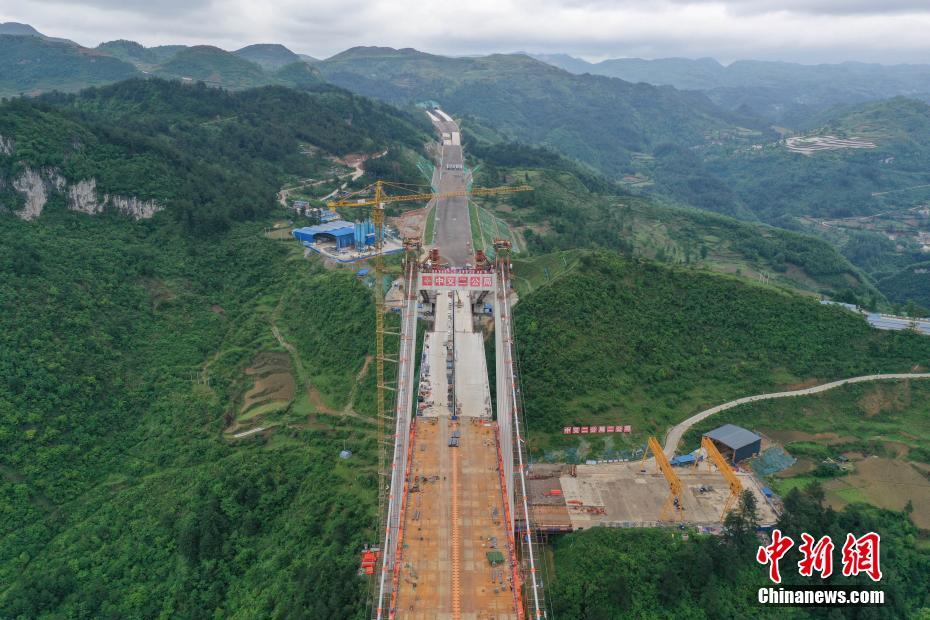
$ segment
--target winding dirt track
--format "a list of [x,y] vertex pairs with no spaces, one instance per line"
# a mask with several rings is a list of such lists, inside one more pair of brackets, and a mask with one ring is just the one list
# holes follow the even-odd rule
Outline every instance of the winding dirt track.
[[700,412],[690,417],[673,427],[666,435],[664,450],[666,456],[670,458],[674,455],[683,436],[692,426],[717,413],[746,403],[779,398],[808,395],[830,390],[848,384],[872,381],[910,379],[930,379],[930,373],[898,373],[896,374],[876,374],[853,377],[798,390],[763,394],[745,397],[722,404]]

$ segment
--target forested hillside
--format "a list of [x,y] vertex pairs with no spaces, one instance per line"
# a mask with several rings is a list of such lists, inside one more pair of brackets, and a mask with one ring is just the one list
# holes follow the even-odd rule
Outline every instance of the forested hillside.
[[[752,512],[745,504],[727,522],[728,528],[721,537],[663,529],[595,528],[561,537],[554,545],[555,574],[549,591],[555,615],[562,618],[600,618],[614,620],[656,617],[675,617],[696,619],[760,617],[760,606],[756,598],[759,588],[771,586],[765,568],[754,560],[758,542],[752,527]],[[843,540],[848,532],[881,531],[881,587],[886,597],[885,605],[850,608],[848,615],[835,608],[773,607],[762,618],[924,618],[930,606],[928,597],[930,554],[915,548],[916,528],[900,513],[879,510],[859,504],[838,512],[823,507],[823,490],[816,486],[803,491],[794,490],[785,499],[785,511],[777,523],[782,532],[798,541],[802,532],[830,535],[834,541]],[[783,586],[819,586],[821,579],[799,577],[795,563],[802,556],[793,548],[782,561]],[[875,585],[865,576],[845,577],[837,570],[822,585],[871,588]]]
[[[68,96],[6,102],[0,108],[4,213],[0,214],[0,350],[11,353],[0,358],[0,618],[364,617],[365,582],[356,578],[358,549],[375,538],[374,425],[344,418],[331,407],[353,399],[369,351],[373,321],[370,291],[350,273],[325,271],[303,257],[299,247],[264,237],[277,189],[290,178],[328,170],[327,154],[418,148],[424,136],[412,118],[331,87],[303,94],[275,87],[240,93],[141,79]],[[137,222],[107,208],[93,217],[73,210],[71,188],[92,177],[100,194],[118,192],[164,202],[165,210]],[[47,199],[43,213],[31,222],[14,216],[24,201],[15,183],[27,169],[60,175],[67,190],[42,180]],[[275,410],[251,406],[264,397],[256,370],[267,359],[278,360],[283,376]],[[238,441],[233,433],[259,419],[267,431]],[[357,410],[370,413],[370,399],[360,395]],[[338,458],[344,447],[354,452],[349,463]],[[301,154],[301,145],[313,145],[316,155]]]
[[[322,154],[340,155],[352,152],[379,152],[391,145],[419,148],[425,138],[412,117],[332,87],[322,87],[313,92],[301,93],[276,86],[239,93],[157,80],[136,80],[82,92],[78,96],[53,95],[34,101],[16,99],[0,107],[0,134],[11,146],[0,153],[0,192],[6,210],[19,211],[28,201],[13,187],[30,185],[47,195],[49,205],[82,206],[66,191],[56,191],[57,173],[70,185],[93,179],[98,197],[108,194],[157,201],[190,230],[205,234],[225,229],[230,221],[269,212],[278,189],[289,179],[322,174],[332,165]],[[321,149],[321,156],[300,154],[301,143]],[[40,181],[25,183],[26,176]]]
[[[369,292],[351,277],[314,274],[305,260],[287,261],[287,246],[261,238],[261,226],[235,224],[225,235],[193,239],[161,213],[152,221],[134,223],[123,218],[55,212],[34,223],[0,216],[0,293],[5,309],[0,320],[0,348],[13,354],[0,358],[0,446],[4,455],[0,469],[0,583],[0,616],[14,618],[103,617],[360,617],[366,591],[356,576],[358,548],[373,537],[374,477],[370,475],[374,444],[364,426],[345,427],[337,418],[320,418],[306,408],[271,436],[237,445],[222,437],[229,410],[241,396],[243,371],[259,351],[283,351],[270,329],[279,300],[297,292],[319,306],[333,306],[334,295],[352,298],[370,310]],[[325,357],[297,341],[298,352],[316,364],[310,378],[328,398],[341,399]],[[364,347],[372,341],[361,328],[329,332],[331,345],[348,351],[360,337]],[[351,465],[339,462],[338,452],[344,445],[356,453]],[[348,324],[369,311],[340,317]]]
[[716,103],[729,109],[745,108],[779,124],[790,126],[835,105],[859,103],[899,96],[910,96],[930,101],[930,64],[901,64],[895,65],[855,62],[816,65],[772,61],[738,60],[725,66],[712,58],[664,58],[649,60],[637,58],[610,59],[595,63],[589,63],[577,58],[557,54],[535,56],[541,60],[575,73],[589,73],[619,78],[631,82],[642,82],[704,92]]
[[468,152],[475,157],[477,183],[492,186],[513,182],[528,182],[535,188],[531,194],[519,194],[483,199],[481,203],[523,235],[531,252],[538,254],[580,248],[606,248],[630,256],[644,257],[663,262],[738,274],[751,280],[763,277],[792,288],[823,294],[873,307],[882,305],[885,300],[864,275],[827,242],[808,236],[760,224],[744,222],[699,210],[664,205],[652,197],[638,196],[605,178],[592,173],[550,151],[513,143],[484,145],[469,141]]
[[53,90],[73,91],[81,88],[123,80],[140,74],[135,67],[118,59],[109,57],[99,52],[68,43],[51,40],[42,37],[0,34],[0,97],[17,96],[21,94],[32,94]]
[[[763,221],[788,225],[799,217],[836,218],[873,213],[903,204],[913,205],[930,196],[928,190],[917,186],[930,185],[930,105],[915,100],[900,98],[882,102],[838,109],[817,118],[805,136],[825,136],[860,139],[874,148],[842,148],[815,152],[807,156],[790,150],[783,144],[769,144],[758,150],[737,147],[708,149],[705,159],[705,169],[732,189],[742,203]],[[663,176],[669,178],[681,171],[670,167]],[[893,192],[905,188],[914,188],[905,193]]]
[[699,94],[594,76],[577,76],[522,55],[495,55],[477,58],[450,58],[422,53],[411,49],[353,48],[317,64],[327,80],[356,92],[402,105],[435,99],[449,112],[472,117],[505,137],[526,143],[548,145],[613,175],[633,170],[631,155],[637,152],[649,152],[657,145],[668,141],[687,146],[703,143],[712,135],[740,133],[736,120]]
[[562,425],[624,422],[633,426],[635,442],[641,443],[645,434],[662,434],[669,426],[700,410],[729,400],[815,380],[823,381],[875,372],[906,372],[916,367],[930,367],[930,339],[916,334],[873,330],[862,318],[840,308],[821,306],[818,301],[725,276],[602,254],[583,256],[576,267],[525,297],[515,309],[515,324],[520,353],[528,422],[536,454],[560,445],[577,444],[577,438],[560,438]]

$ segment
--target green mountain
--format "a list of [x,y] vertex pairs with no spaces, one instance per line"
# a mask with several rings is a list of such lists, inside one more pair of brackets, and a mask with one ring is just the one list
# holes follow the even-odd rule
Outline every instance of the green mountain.
[[239,57],[254,63],[260,66],[267,71],[276,71],[287,65],[302,61],[299,56],[284,46],[279,44],[254,44],[232,52]]
[[[332,167],[324,154],[341,155],[353,152],[376,152],[398,143],[417,149],[425,138],[406,115],[332,88],[312,93],[299,93],[279,86],[233,94],[204,86],[154,80],[132,80],[71,96],[52,97],[36,102],[13,100],[3,110],[0,125],[6,152],[0,156],[0,189],[5,210],[38,216],[45,207],[91,211],[104,207],[104,195],[160,205],[187,228],[205,233],[226,228],[230,222],[267,212],[277,191],[287,179],[310,177]],[[312,157],[300,154],[300,144],[312,145],[322,152]]]
[[302,61],[299,61],[294,63],[286,65],[275,72],[273,76],[278,80],[299,89],[303,88],[315,86],[326,82],[317,68]]
[[[736,144],[706,149],[703,154],[703,170],[724,182],[746,207],[762,220],[780,223],[797,217],[843,218],[874,213],[896,206],[913,205],[930,196],[929,192],[918,187],[930,183],[930,105],[911,99],[897,98],[890,100],[835,109],[817,118],[812,129],[788,141],[761,144],[756,148]],[[833,138],[854,141],[852,146],[836,142]],[[666,176],[670,177],[677,171],[672,167]]]
[[713,137],[741,132],[733,117],[721,111],[702,95],[588,75],[577,76],[523,55],[495,55],[477,58],[450,58],[422,53],[411,49],[353,48],[317,64],[326,79],[358,93],[401,105],[428,100],[439,101],[448,112],[467,116],[473,129],[483,125],[507,139],[549,146],[615,177],[634,170],[633,154],[650,152],[665,141],[688,147],[704,144]]
[[30,25],[16,22],[5,22],[0,24],[0,35],[29,36],[41,38],[45,40],[73,45],[78,45],[70,40],[59,38],[49,37],[43,34]]
[[188,47],[181,45],[169,45],[147,48],[136,42],[127,40],[116,40],[100,44],[96,49],[102,52],[129,63],[144,71],[149,71],[161,63],[165,62],[179,52]]
[[905,372],[930,365],[930,339],[917,334],[874,330],[863,318],[838,307],[820,305],[817,300],[724,275],[595,253],[582,255],[573,267],[554,277],[551,282],[524,296],[515,310],[515,328],[520,350],[524,399],[533,452],[553,460],[578,458],[579,438],[561,436],[561,427],[573,424],[606,424],[620,421],[633,426],[634,434],[613,447],[598,444],[589,447],[597,455],[609,449],[631,449],[641,446],[647,433],[662,436],[668,427],[705,408],[744,396],[772,391],[814,379],[823,381],[878,372]]
[[890,300],[902,305],[912,302],[918,304],[919,308],[909,314],[917,316],[930,316],[930,273],[930,262],[924,262],[911,265],[895,273],[886,276],[878,281],[878,285]]
[[202,81],[213,86],[237,89],[266,85],[273,82],[261,67],[232,53],[210,46],[194,46],[179,51],[154,71],[156,76]]
[[[363,617],[368,594],[358,575],[358,549],[377,538],[376,425],[330,413],[349,404],[373,339],[374,319],[370,290],[350,271],[332,271],[303,258],[302,247],[265,236],[277,215],[275,195],[282,184],[331,173],[335,154],[419,149],[426,137],[407,115],[331,87],[304,94],[278,86],[239,92],[141,78],[80,93],[0,102],[0,299],[25,311],[0,314],[0,377],[0,583],[0,618],[223,616],[341,618]],[[92,218],[73,207],[88,210],[91,178],[99,201],[104,195],[155,200],[164,208],[149,218],[130,219],[111,206]],[[15,217],[25,201],[19,188],[40,186],[47,203],[34,222]],[[269,430],[242,440],[233,435],[257,419]],[[372,416],[373,406],[361,396],[352,406],[359,416]],[[354,452],[350,461],[338,459],[343,446]]]
[[138,75],[138,71],[132,65],[94,50],[67,43],[31,36],[0,34],[0,96],[7,97],[24,93],[32,95],[53,90],[75,91],[85,87],[122,80]]
[[45,36],[33,27],[31,25],[14,22],[4,22],[0,24],[0,35],[35,36],[33,37],[45,38]]
[[838,64],[807,65],[785,62],[740,60],[725,66],[710,58],[695,59],[671,58],[648,60],[635,58],[609,59],[595,64],[565,55],[536,55],[539,59],[574,73],[588,73],[618,78],[629,81],[672,86],[682,89],[700,90],[716,103],[729,109],[745,108],[772,121],[791,125],[829,107],[901,96],[930,99],[930,65],[883,65],[872,63],[846,62]]
[[524,181],[535,187],[532,193],[481,199],[482,206],[521,235],[531,253],[598,247],[666,263],[736,274],[755,280],[762,279],[794,289],[854,301],[870,307],[885,301],[866,276],[825,240],[761,224],[742,221],[700,210],[663,204],[652,197],[635,195],[604,178],[592,174],[552,152],[514,144],[481,145],[469,143],[466,151],[475,157],[475,180],[478,185],[491,186]]

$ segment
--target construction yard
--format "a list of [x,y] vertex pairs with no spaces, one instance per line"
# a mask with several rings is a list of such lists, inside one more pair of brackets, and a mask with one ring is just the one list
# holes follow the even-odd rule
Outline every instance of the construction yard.
[[[537,528],[553,531],[579,530],[599,525],[622,527],[642,527],[659,525],[662,507],[669,495],[669,484],[652,462],[648,460],[643,473],[640,460],[592,465],[532,465],[530,491]],[[690,466],[674,468],[683,485],[682,509],[673,522],[703,527],[709,530],[719,529],[723,510],[730,493],[724,476],[702,464],[698,470]],[[765,498],[760,487],[749,473],[736,472],[744,489],[753,490],[759,507],[760,524],[769,525],[777,521],[775,511]]]

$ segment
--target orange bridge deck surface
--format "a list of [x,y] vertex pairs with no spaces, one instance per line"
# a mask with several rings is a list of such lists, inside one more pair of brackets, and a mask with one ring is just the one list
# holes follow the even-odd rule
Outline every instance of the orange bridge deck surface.
[[[429,619],[517,619],[517,601],[512,586],[512,551],[509,547],[498,468],[496,424],[464,416],[456,425],[446,416],[419,419],[416,426],[412,457],[413,461],[405,514],[403,543],[396,609],[396,618]],[[505,563],[492,566],[486,554],[500,550]],[[461,432],[460,447],[448,447],[449,438],[455,429]]]

